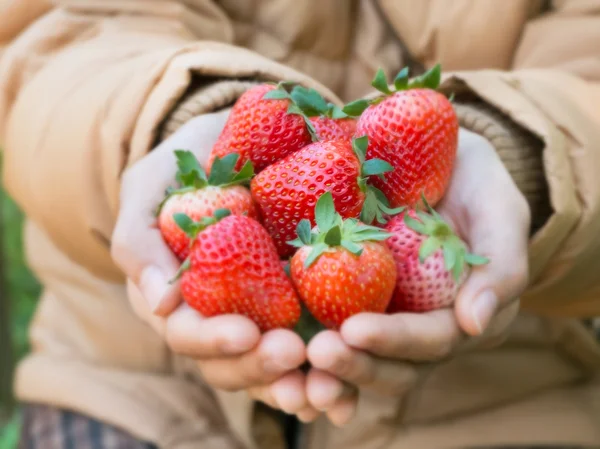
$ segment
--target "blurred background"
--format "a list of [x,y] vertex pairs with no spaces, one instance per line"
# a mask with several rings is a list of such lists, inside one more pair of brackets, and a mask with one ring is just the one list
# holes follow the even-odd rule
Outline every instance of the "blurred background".
[[28,351],[27,331],[28,323],[32,316],[40,288],[34,277],[26,267],[22,250],[22,214],[16,206],[0,187],[0,449],[14,449],[17,445],[19,430],[19,412],[12,395],[12,374],[15,364]]

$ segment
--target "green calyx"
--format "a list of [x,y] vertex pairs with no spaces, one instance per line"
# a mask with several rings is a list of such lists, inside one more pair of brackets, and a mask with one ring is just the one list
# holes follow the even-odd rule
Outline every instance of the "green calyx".
[[311,117],[328,117],[334,119],[354,118],[359,116],[362,110],[358,114],[354,114],[356,108],[341,107],[332,103],[327,101],[319,92],[314,89],[296,85],[290,90],[290,82],[277,83],[277,88],[266,93],[263,98],[266,99],[285,99],[289,101],[287,113],[299,115],[303,118],[314,142],[318,140],[315,127],[310,120]]
[[384,214],[392,216],[402,212],[405,208],[390,208],[388,200],[383,192],[368,183],[369,176],[378,176],[385,182],[384,174],[393,171],[394,167],[386,161],[379,159],[372,159],[366,160],[366,155],[368,144],[368,137],[367,135],[352,139],[352,147],[354,152],[360,163],[361,171],[358,179],[358,183],[361,189],[366,195],[365,202],[362,209],[360,218],[362,222],[371,225],[375,219],[379,224],[386,224]]
[[181,230],[183,230],[190,239],[190,245],[199,233],[208,227],[218,222],[232,213],[227,209],[216,209],[213,214],[213,216],[208,216],[196,221],[192,220],[186,213],[177,213],[172,216],[174,220]]
[[316,226],[312,228],[309,219],[302,219],[297,226],[298,238],[287,243],[298,248],[309,246],[313,248],[304,262],[305,269],[309,267],[324,253],[334,248],[342,247],[353,254],[359,256],[363,250],[363,246],[359,243],[369,241],[383,241],[392,235],[379,228],[363,224],[356,219],[343,219],[336,211],[331,192],[327,192],[320,196],[315,207],[315,216]]
[[[190,239],[189,243],[190,249],[193,244],[198,234],[210,226],[215,224],[232,213],[227,209],[218,209],[214,211],[213,216],[204,217],[198,221],[194,221],[186,213],[177,213],[173,215],[173,218],[176,223],[186,234]],[[190,268],[191,261],[189,255],[179,268],[174,278],[168,282],[171,284],[178,280],[184,272]]]
[[175,150],[175,154],[177,161],[178,170],[176,174],[176,179],[179,185],[177,188],[171,187],[167,188],[164,199],[159,206],[156,213],[158,214],[167,200],[174,195],[195,191],[210,186],[228,187],[235,185],[248,185],[254,175],[254,170],[251,161],[247,161],[239,171],[234,170],[240,156],[236,153],[228,154],[222,158],[216,157],[213,162],[210,175],[207,176],[206,172],[200,165],[196,157],[192,152],[185,150]]
[[220,158],[216,157],[212,164],[210,175],[208,177],[205,171],[200,165],[194,154],[189,151],[181,150],[176,150],[175,153],[177,160],[178,170],[176,178],[183,188],[201,189],[207,186],[218,186],[225,187],[233,185],[246,184],[251,180],[254,175],[254,170],[251,161],[247,161],[239,171],[234,170],[240,156],[236,153],[232,153]]
[[467,264],[472,266],[488,264],[489,260],[487,258],[468,252],[465,242],[453,231],[451,227],[443,218],[440,214],[431,207],[423,196],[423,202],[428,212],[421,211],[417,211],[418,220],[406,214],[404,217],[404,222],[409,228],[422,235],[429,236],[423,242],[419,250],[419,259],[422,264],[426,259],[439,249],[442,249],[444,261],[445,269],[452,274],[454,280],[458,282]]
[[394,93],[410,89],[421,88],[438,89],[441,78],[441,65],[438,64],[433,67],[423,74],[412,79],[409,78],[409,71],[408,67],[403,68],[394,79],[391,88],[384,72],[381,68],[377,71],[371,85],[383,95],[370,100],[360,99],[347,104],[342,108],[342,112],[352,116],[360,116],[365,109],[371,105],[379,103],[387,96],[393,95]]

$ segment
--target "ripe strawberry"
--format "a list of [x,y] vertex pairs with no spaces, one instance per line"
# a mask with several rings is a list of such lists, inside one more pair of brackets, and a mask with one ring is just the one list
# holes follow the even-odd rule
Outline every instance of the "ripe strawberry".
[[289,99],[289,94],[283,87],[269,84],[261,84],[246,91],[237,101],[233,107],[226,123],[211,153],[208,166],[211,172],[214,157],[223,157],[228,154],[235,153],[239,154],[238,169],[249,160],[253,163],[255,170],[259,172],[269,165],[291,153],[295,152],[311,142],[311,135],[305,120],[302,114],[288,113],[288,109],[292,103]]
[[404,206],[414,207],[418,205],[422,192],[433,206],[442,198],[449,183],[457,151],[459,125],[453,106],[447,98],[433,89],[437,88],[440,78],[440,69],[439,65],[422,76],[408,83],[408,69],[401,71],[394,81],[395,91],[390,90],[382,70],[378,72],[372,84],[385,95],[370,102],[362,101],[354,102],[367,107],[361,115],[357,125],[356,136],[368,135],[369,141],[367,157],[381,159],[390,163],[395,169],[385,180],[374,179],[372,184],[384,193],[393,207]]
[[339,329],[347,318],[358,313],[365,312],[383,313],[387,308],[395,286],[396,276],[393,256],[383,241],[391,235],[381,229],[365,225],[354,219],[344,219],[336,213],[331,193],[326,193],[319,198],[315,211],[317,227],[311,231],[310,222],[305,219],[298,224],[298,239],[290,243],[300,248],[293,257],[291,263],[291,271],[292,279],[300,297],[312,315],[325,326],[331,329]]
[[318,117],[311,117],[310,120],[314,127],[318,139],[323,141],[336,140],[344,140],[351,141],[356,131],[357,121],[353,118],[346,118],[336,119],[326,116],[320,116]]
[[331,103],[328,103],[315,89],[308,89],[301,86],[295,86],[290,93],[289,98],[292,102],[291,112],[301,114],[309,120],[307,124],[311,132],[316,138],[315,140],[327,141],[330,140],[346,140],[350,141],[354,136],[357,124],[357,119],[345,111],[341,108]]
[[190,216],[192,220],[198,221],[205,217],[211,217],[216,209],[227,209],[236,215],[245,214],[253,218],[257,217],[257,212],[248,189],[240,185],[248,182],[253,175],[252,165],[248,161],[239,172],[235,172],[233,168],[238,160],[238,155],[234,154],[228,155],[222,159],[216,158],[209,178],[193,154],[189,151],[177,150],[175,152],[179,169],[177,174],[177,178],[181,187],[177,189],[168,189],[166,198],[159,207],[158,216],[158,226],[163,238],[170,248],[180,260],[184,260],[189,253],[190,241],[186,234],[179,228],[173,218],[176,213],[184,213]]
[[392,236],[387,241],[388,247],[392,250],[397,270],[397,280],[393,297],[388,308],[388,312],[424,312],[451,306],[460,287],[467,277],[471,266],[487,263],[487,259],[467,252],[466,244],[456,235],[448,224],[423,200],[431,213],[410,210],[394,217],[388,222],[385,228]]
[[181,292],[185,301],[204,316],[209,317],[225,314],[241,314],[253,320],[262,331],[278,328],[291,328],[297,324],[301,312],[300,303],[290,280],[284,271],[273,243],[268,234],[257,221],[245,216],[227,215],[228,211],[221,209],[216,211],[213,219],[206,219],[201,223],[193,221],[184,214],[178,214],[174,217],[178,223],[194,240],[189,257],[184,264],[181,279]]
[[383,220],[382,213],[395,213],[387,207],[387,201],[367,185],[367,176],[380,175],[391,169],[391,165],[379,160],[364,161],[367,139],[355,139],[352,143],[344,140],[317,142],[311,144],[268,167],[256,176],[251,183],[252,196],[262,216],[263,224],[273,239],[281,257],[285,257],[293,254],[293,248],[287,243],[295,237],[297,224],[303,219],[307,219],[314,225],[314,207],[319,197],[326,192],[331,192],[337,211],[345,218],[362,216],[364,222],[370,224],[375,217]]

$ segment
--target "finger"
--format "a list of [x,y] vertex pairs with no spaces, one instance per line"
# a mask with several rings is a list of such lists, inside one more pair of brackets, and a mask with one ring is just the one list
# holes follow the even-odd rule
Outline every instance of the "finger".
[[461,147],[453,175],[453,181],[444,201],[452,204],[440,204],[441,209],[448,211],[460,211],[461,219],[457,220],[461,232],[468,241],[471,252],[489,258],[489,263],[474,267],[458,294],[455,306],[456,317],[462,329],[471,336],[482,335],[499,307],[503,307],[520,295],[526,286],[528,278],[528,261],[527,252],[531,215],[526,201],[491,145],[482,137],[461,130]]
[[332,424],[338,427],[341,427],[347,424],[352,419],[356,412],[357,404],[357,396],[342,399],[331,409],[327,411],[327,416]]
[[271,384],[251,387],[247,390],[250,397],[265,403],[273,408],[280,409],[286,413],[293,415],[303,410],[307,416],[309,411],[315,411],[309,406],[306,394],[305,381],[305,374],[298,370],[296,370],[282,376]]
[[170,348],[176,353],[197,359],[201,359],[231,356],[245,353],[258,345],[261,336],[260,331],[256,324],[249,319],[239,315],[224,315],[206,318],[186,304],[182,304],[166,319],[166,340]]
[[[167,187],[174,185],[177,168],[174,149],[194,147],[197,153],[208,154],[215,131],[214,126],[207,126],[214,121],[207,120],[207,115],[188,121],[179,131],[159,145],[153,152],[136,163],[123,174],[119,215],[111,241],[111,254],[115,262],[121,269],[137,286],[155,314],[165,316],[174,310],[181,301],[178,285],[169,283],[175,276],[180,266],[180,262],[167,247],[157,226],[155,212],[158,205],[162,200]],[[153,182],[149,183],[147,179],[151,173]]]
[[270,389],[274,398],[280,409],[289,414],[295,414],[300,411],[310,407],[307,397],[306,390],[306,377],[303,372],[296,370],[284,375],[283,377],[277,380],[271,385]]
[[365,353],[354,349],[348,346],[343,340],[341,336],[338,332],[330,331],[323,331],[315,336],[310,342],[307,348],[307,357],[313,367],[331,374],[355,385],[371,384],[375,381],[376,371],[374,359]]
[[401,394],[413,386],[418,376],[417,370],[414,365],[396,360],[388,360],[375,357],[361,350],[353,349],[345,343],[339,333],[331,331],[323,331],[312,339],[307,349],[307,358],[313,367],[328,373],[351,384],[366,388],[385,394]]
[[308,423],[312,422],[318,418],[320,413],[318,411],[311,407],[307,407],[297,413],[297,416],[300,421],[304,423]]
[[399,359],[409,361],[433,361],[442,359],[448,356],[454,348],[465,338],[451,310],[444,309],[421,314],[401,313],[388,315],[367,313],[355,315],[347,320],[342,326],[340,331],[343,341],[350,346],[373,354],[381,357]]
[[264,334],[258,345],[250,351],[238,357],[211,359],[199,362],[199,367],[206,381],[214,387],[229,391],[236,391],[260,385],[265,385],[271,383],[286,373],[296,369],[306,360],[305,347],[299,336],[288,330],[278,329]]
[[309,403],[317,410],[326,411],[330,409],[343,399],[356,396],[356,388],[342,381],[336,377],[324,371],[312,368],[308,373],[306,381],[306,389]]

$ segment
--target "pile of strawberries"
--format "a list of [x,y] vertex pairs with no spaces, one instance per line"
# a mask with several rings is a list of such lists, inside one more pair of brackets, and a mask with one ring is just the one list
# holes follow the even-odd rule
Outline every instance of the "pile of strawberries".
[[390,86],[381,70],[371,84],[382,94],[370,100],[358,100],[341,107],[328,103],[317,91],[289,83],[256,85],[237,100],[204,170],[191,152],[176,150],[178,187],[169,190],[158,212],[158,224],[165,241],[181,261],[181,293],[187,303],[205,316],[240,314],[250,318],[263,330],[297,327],[303,309],[326,328],[339,329],[346,318],[361,312],[390,313],[402,311],[422,312],[451,305],[471,266],[488,262],[485,258],[469,253],[466,245],[433,208],[442,198],[449,183],[457,153],[458,121],[450,100],[436,90],[440,81],[440,66],[410,80],[407,68],[401,71]]

